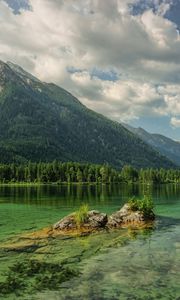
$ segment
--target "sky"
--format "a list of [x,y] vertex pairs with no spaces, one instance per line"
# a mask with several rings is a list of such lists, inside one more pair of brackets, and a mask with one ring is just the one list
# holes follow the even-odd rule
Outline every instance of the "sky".
[[180,141],[180,36],[179,32],[180,26],[180,0],[62,0],[0,0],[0,59],[4,61],[11,61],[18,64],[43,81],[55,83],[66,89],[78,98],[86,106],[118,122],[125,122],[136,127],[142,127],[150,132],[160,133]]

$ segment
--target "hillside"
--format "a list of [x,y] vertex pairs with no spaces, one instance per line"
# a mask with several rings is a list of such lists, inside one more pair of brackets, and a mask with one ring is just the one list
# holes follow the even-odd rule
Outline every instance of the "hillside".
[[11,63],[6,63],[0,62],[0,162],[25,162],[29,160],[34,161],[51,161],[55,159],[63,161],[73,161],[99,163],[108,163],[115,167],[120,167],[125,164],[131,164],[136,167],[173,167],[174,165],[167,159],[154,150],[135,135],[118,123],[110,120],[88,109],[77,100],[73,95],[61,88],[53,84],[42,82],[22,69],[18,66]]
[[136,134],[143,140],[148,144],[158,151],[163,155],[164,155],[169,159],[175,163],[176,165],[180,166],[180,142],[175,141],[169,138],[159,134],[152,134],[148,132],[141,128],[135,128],[131,126],[127,125],[125,125],[127,129]]

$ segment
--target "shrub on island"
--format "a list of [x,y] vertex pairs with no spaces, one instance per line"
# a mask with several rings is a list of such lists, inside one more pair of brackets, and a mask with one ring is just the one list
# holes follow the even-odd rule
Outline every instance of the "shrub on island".
[[142,212],[143,215],[145,219],[149,219],[154,218],[154,203],[151,197],[147,195],[146,195],[142,198],[144,199],[137,199],[134,197],[130,199],[129,199],[128,203],[129,207],[132,211],[138,211]]

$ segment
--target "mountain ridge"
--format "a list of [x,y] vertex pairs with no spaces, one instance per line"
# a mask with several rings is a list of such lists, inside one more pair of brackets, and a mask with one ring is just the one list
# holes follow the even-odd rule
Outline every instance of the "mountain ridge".
[[180,142],[172,139],[161,134],[155,133],[150,133],[141,127],[135,128],[127,124],[124,124],[123,122],[123,124],[127,129],[136,134],[148,144],[161,153],[171,160],[176,164],[179,166],[180,166]]
[[116,167],[121,167],[125,164],[130,164],[136,167],[174,167],[173,163],[155,151],[140,139],[120,124],[112,121],[104,116],[93,111],[87,108],[75,97],[70,93],[62,88],[52,83],[46,83],[41,81],[18,66],[10,62],[6,63],[0,62],[0,85],[1,89],[0,94],[0,158],[2,162],[5,161],[25,162],[29,160],[34,161],[51,161],[55,159],[65,161],[73,161],[97,163],[107,163]]

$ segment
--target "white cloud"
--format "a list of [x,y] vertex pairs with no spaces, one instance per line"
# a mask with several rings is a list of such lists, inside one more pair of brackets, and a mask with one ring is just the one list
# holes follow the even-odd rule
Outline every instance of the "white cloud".
[[172,118],[171,119],[171,123],[173,127],[178,128],[180,127],[180,119],[174,117]]
[[76,82],[77,89],[76,93],[81,101],[91,108],[97,110],[97,111],[109,116],[109,117],[118,121],[128,121],[132,119],[136,119],[140,117],[145,115],[152,116],[167,116],[169,108],[164,95],[168,93],[167,91],[165,94],[165,87],[155,87],[153,84],[147,83],[142,84],[137,81],[128,79],[129,80],[117,80],[116,82],[110,81],[104,81],[99,79],[95,77],[91,78],[88,72],[82,71],[84,72],[77,72],[71,75],[71,79]]
[[[144,115],[164,116],[169,115],[177,119],[180,114],[180,90],[178,86],[180,78],[180,40],[179,35],[174,24],[163,17],[171,1],[156,2],[157,13],[147,9],[142,15],[134,16],[129,14],[128,3],[137,1],[119,0],[104,1],[100,0],[80,0],[76,1],[70,0],[66,1],[60,0],[31,0],[32,11],[23,11],[18,15],[14,15],[5,2],[0,0],[0,57],[4,60],[11,60],[21,65],[44,81],[52,81],[69,90],[91,108],[108,116],[118,121],[138,118]],[[119,78],[116,82],[101,79],[91,75],[92,68],[97,68],[106,72],[114,70]],[[71,67],[80,71],[73,74],[66,70]]]

